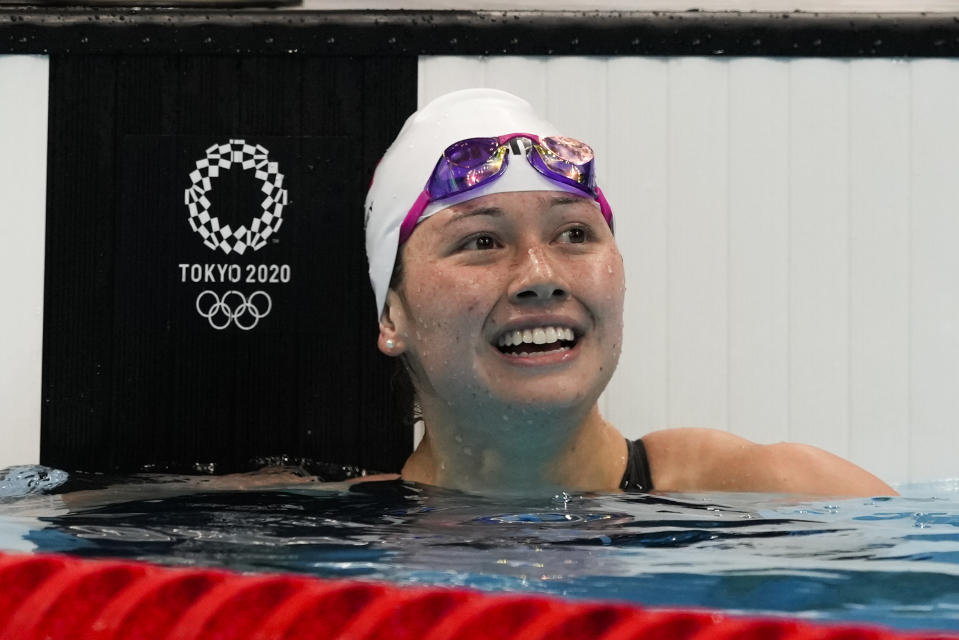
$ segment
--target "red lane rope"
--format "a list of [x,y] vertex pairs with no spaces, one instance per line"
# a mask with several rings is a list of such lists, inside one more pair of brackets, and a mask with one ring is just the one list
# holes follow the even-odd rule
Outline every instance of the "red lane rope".
[[0,553],[0,640],[65,639],[118,640],[396,640],[480,640],[518,638],[525,640],[951,640],[959,640],[959,633],[904,633],[873,626],[815,624],[791,619],[734,617],[710,611],[654,610],[618,603],[576,602],[541,596],[484,594],[464,589],[405,587],[356,581],[328,580],[282,575],[243,575],[211,569],[166,569],[142,563],[78,559],[53,555],[20,555]]

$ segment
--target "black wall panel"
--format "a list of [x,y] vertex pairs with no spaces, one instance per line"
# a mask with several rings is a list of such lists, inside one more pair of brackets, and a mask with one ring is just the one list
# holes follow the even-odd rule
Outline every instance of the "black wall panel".
[[[69,470],[130,471],[146,468],[188,470],[196,463],[213,463],[218,471],[249,469],[263,456],[282,455],[386,471],[397,470],[411,448],[411,435],[396,407],[391,381],[393,363],[375,350],[376,323],[363,243],[362,201],[376,162],[416,102],[416,58],[308,56],[107,56],[55,55],[51,60],[45,336],[41,462]],[[256,161],[236,141],[226,154],[232,165],[207,176],[209,214],[232,229],[283,222],[261,248],[236,254],[236,238],[226,239],[231,252],[209,248],[191,223],[185,193],[209,148],[239,140],[259,149]],[[286,204],[281,212],[264,197],[264,183],[286,190]],[[217,299],[238,312],[245,300],[257,304],[233,319]]]
[[727,10],[723,11],[559,10],[325,10],[300,6],[281,9],[225,7],[189,8],[130,6],[101,7],[71,6],[69,1],[8,7],[0,0],[0,53],[159,54],[173,52],[201,55],[286,54],[337,56],[446,55],[638,55],[866,57],[959,56],[959,13],[952,11],[911,12],[906,2],[898,12]]

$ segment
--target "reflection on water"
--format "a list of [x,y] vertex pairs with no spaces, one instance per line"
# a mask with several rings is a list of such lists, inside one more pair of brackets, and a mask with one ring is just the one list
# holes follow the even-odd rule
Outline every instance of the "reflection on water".
[[[395,482],[329,486],[315,484],[256,491],[214,491],[180,496],[185,479],[144,480],[90,494],[49,495],[34,490],[24,497],[0,497],[0,548],[66,552],[80,556],[133,558],[169,565],[205,565],[252,571],[291,571],[326,577],[354,577],[407,583],[453,585],[498,591],[542,592],[581,598],[611,598],[655,605],[716,607],[739,612],[798,615],[818,619],[870,621],[906,628],[959,629],[959,493],[915,494],[911,497],[841,500],[741,494],[657,495],[561,495],[536,498],[493,498]],[[86,507],[72,498],[85,495]]]

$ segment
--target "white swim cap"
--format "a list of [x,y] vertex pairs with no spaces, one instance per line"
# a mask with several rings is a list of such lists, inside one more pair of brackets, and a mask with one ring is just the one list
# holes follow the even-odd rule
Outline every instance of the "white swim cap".
[[[365,203],[366,250],[369,262],[369,273],[375,296],[378,320],[383,311],[398,249],[401,224],[423,190],[438,160],[448,146],[460,140],[479,137],[494,137],[517,132],[530,133],[541,137],[559,135],[557,128],[537,115],[528,102],[507,92],[491,89],[468,89],[441,95],[409,117],[377,167]],[[531,167],[528,162],[513,162],[499,178],[469,191],[429,204],[419,221],[457,203],[495,193],[526,191],[568,191],[583,196],[583,191],[550,180]]]

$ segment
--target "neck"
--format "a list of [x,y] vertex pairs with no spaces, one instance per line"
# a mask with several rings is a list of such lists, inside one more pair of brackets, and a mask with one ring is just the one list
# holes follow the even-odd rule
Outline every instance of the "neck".
[[519,492],[566,489],[586,491],[616,491],[626,465],[626,447],[624,437],[601,416],[595,403],[584,415],[573,415],[514,408],[463,417],[454,415],[443,407],[422,406],[426,432],[423,440],[403,468],[402,477],[407,480],[469,491]]

